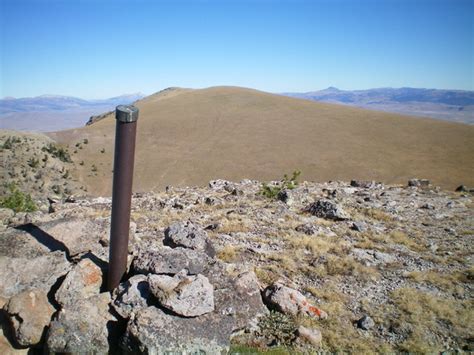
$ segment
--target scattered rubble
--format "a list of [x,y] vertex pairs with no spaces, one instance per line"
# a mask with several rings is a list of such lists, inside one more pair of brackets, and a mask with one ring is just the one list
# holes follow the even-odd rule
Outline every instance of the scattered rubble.
[[472,241],[474,219],[472,195],[463,190],[458,192],[443,191],[421,180],[406,186],[395,186],[367,181],[316,183],[303,182],[290,191],[285,201],[261,196],[259,182],[247,180],[240,183],[216,180],[207,188],[167,188],[164,192],[134,194],[127,275],[113,294],[103,292],[102,285],[107,265],[110,210],[110,198],[55,200],[53,208],[47,211],[14,214],[8,210],[0,210],[0,304],[3,308],[2,327],[13,335],[0,338],[0,349],[27,346],[42,347],[50,352],[94,353],[117,352],[162,353],[169,352],[224,353],[234,346],[287,347],[292,351],[347,351],[361,354],[377,348],[389,352],[420,351],[469,351],[469,323],[465,320],[472,297]]

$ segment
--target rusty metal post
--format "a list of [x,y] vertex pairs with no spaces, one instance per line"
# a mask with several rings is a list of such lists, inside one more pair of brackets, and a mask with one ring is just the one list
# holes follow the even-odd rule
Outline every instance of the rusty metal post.
[[109,261],[107,288],[110,292],[117,287],[126,271],[127,263],[130,219],[131,201],[136,133],[136,129],[139,110],[135,107],[131,105],[120,105],[116,107],[116,123],[115,146],[112,201],[111,225],[110,238]]

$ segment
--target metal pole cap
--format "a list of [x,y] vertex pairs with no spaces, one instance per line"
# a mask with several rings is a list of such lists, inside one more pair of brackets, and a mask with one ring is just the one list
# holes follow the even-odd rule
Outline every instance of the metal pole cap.
[[137,121],[139,113],[139,109],[132,105],[120,105],[116,107],[116,119],[121,122],[128,123],[134,122]]

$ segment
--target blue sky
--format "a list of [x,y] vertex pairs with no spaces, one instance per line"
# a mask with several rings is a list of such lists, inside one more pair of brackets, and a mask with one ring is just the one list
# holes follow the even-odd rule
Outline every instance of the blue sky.
[[90,98],[103,98],[125,93],[138,92],[149,94],[169,86],[200,88],[217,85],[232,85],[250,87],[270,92],[309,91],[334,86],[344,89],[363,89],[377,87],[419,87],[474,90],[473,64],[474,60],[474,0],[346,0],[280,1],[276,0],[206,1],[97,0],[93,1],[0,0],[1,51],[0,96],[24,97],[45,94],[59,94]]

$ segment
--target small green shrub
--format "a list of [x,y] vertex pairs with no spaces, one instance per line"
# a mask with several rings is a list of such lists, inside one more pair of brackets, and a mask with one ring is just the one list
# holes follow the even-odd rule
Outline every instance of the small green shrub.
[[3,149],[10,149],[12,148],[14,144],[22,142],[21,141],[21,139],[19,137],[11,136],[9,137],[8,137],[1,147]]
[[47,144],[49,145],[42,147],[42,151],[50,153],[53,156],[59,159],[64,162],[71,163],[72,161],[69,153],[67,150],[52,143]]
[[297,180],[301,173],[299,170],[295,170],[290,178],[286,173],[281,181],[280,185],[276,186],[272,186],[267,184],[268,183],[263,183],[260,192],[260,194],[266,197],[273,199],[277,198],[280,192],[286,189],[290,190],[295,188],[298,184]]
[[9,185],[10,194],[4,198],[0,200],[0,206],[4,208],[8,208],[13,210],[15,212],[32,212],[37,210],[37,207],[30,194],[26,194],[21,191],[13,184]]
[[35,158],[34,159],[33,157],[29,159],[28,162],[27,162],[30,167],[33,168],[33,169],[38,167],[39,165],[39,160]]
[[271,311],[270,313],[264,316],[260,319],[258,323],[258,327],[257,336],[263,337],[269,340],[272,344],[276,345],[285,346],[289,346],[293,343],[296,338],[296,334],[297,326],[294,320],[288,316],[279,312]]
[[91,168],[92,173],[93,172],[97,172],[98,170],[97,166],[94,164],[93,164]]
[[85,144],[88,144],[89,142],[87,138],[83,140],[84,145]]

